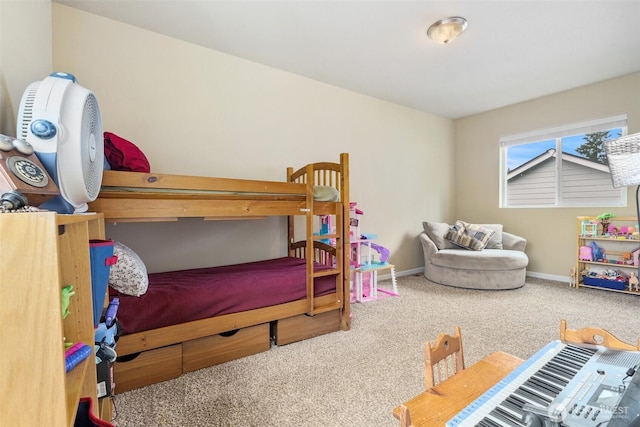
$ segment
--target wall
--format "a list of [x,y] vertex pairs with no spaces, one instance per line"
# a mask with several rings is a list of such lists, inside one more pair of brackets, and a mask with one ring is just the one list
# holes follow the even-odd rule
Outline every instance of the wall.
[[41,79],[51,72],[52,63],[51,26],[51,0],[1,0],[0,5],[0,133],[16,137],[16,116],[23,91],[30,83]]
[[[349,152],[351,161],[351,197],[364,212],[362,231],[379,235],[378,243],[390,249],[398,271],[411,271],[423,267],[422,253],[417,239],[423,219],[443,220],[452,217],[454,210],[451,188],[455,186],[453,172],[454,126],[452,121],[376,99],[100,17],[58,4],[53,4],[53,61],[55,70],[73,72],[81,84],[94,91],[100,103],[104,128],[132,141],[146,153],[155,172],[260,179],[284,180],[287,166],[298,167],[313,161],[338,161],[339,152]],[[278,218],[259,221],[212,221],[188,220],[173,224],[119,224],[108,227],[109,236],[128,244],[140,254],[152,271],[245,261],[284,253],[284,222]]]
[[[151,33],[59,5],[45,0],[0,1],[0,133],[15,135],[15,120],[20,98],[27,85],[54,70],[74,71],[82,84],[96,92],[102,108],[105,128],[133,140],[148,154],[154,171],[265,179],[283,179],[285,166],[297,166],[312,160],[336,160],[340,151],[351,152],[352,197],[365,212],[364,229],[380,235],[380,243],[390,248],[399,271],[422,267],[421,250],[416,240],[422,219],[447,220],[462,218],[479,222],[504,222],[506,229],[528,237],[531,273],[563,279],[575,261],[575,216],[600,214],[602,209],[498,209],[498,138],[502,136],[624,112],[629,113],[629,133],[640,132],[640,77],[638,73],[458,120],[455,124],[455,138],[458,146],[455,169],[453,157],[454,125],[449,121]],[[108,226],[111,235],[140,250],[153,270],[201,265],[212,255],[216,264],[253,258],[264,250],[273,253],[281,251],[279,241],[284,232],[280,220],[214,223],[190,220],[172,224],[122,224]],[[620,215],[634,215],[635,189],[628,189],[629,208],[611,210]]]
[[462,119],[456,121],[456,143],[457,147],[456,172],[456,214],[459,218],[477,222],[502,222],[507,230],[526,237],[528,241],[527,252],[530,258],[529,271],[536,275],[567,279],[570,267],[576,264],[576,217],[582,215],[598,215],[604,212],[612,212],[619,216],[635,216],[635,188],[628,189],[628,206],[624,208],[589,208],[499,209],[499,137],[622,113],[628,113],[628,129],[630,134],[640,132],[640,72],[629,75]]

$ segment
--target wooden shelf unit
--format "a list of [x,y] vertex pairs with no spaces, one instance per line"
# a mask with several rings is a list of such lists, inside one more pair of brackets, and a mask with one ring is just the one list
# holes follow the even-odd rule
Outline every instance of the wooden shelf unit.
[[[640,248],[640,240],[634,239],[609,237],[603,236],[601,231],[596,227],[597,232],[596,236],[586,235],[582,235],[582,225],[583,221],[597,221],[597,217],[587,216],[578,216],[577,223],[576,273],[575,282],[578,288],[583,287],[608,291],[638,295],[640,293],[635,291],[613,289],[597,286],[588,285],[584,284],[581,272],[587,268],[599,271],[609,268],[622,271],[627,275],[633,271],[638,271],[638,266],[634,265],[580,260],[580,248],[583,246],[588,246],[590,242],[594,242],[605,251],[605,254],[621,255],[624,253],[630,253]],[[622,226],[635,226],[638,222],[637,217],[615,217],[610,220],[611,224]]]
[[[0,213],[0,237],[2,241],[0,268],[0,340],[3,349],[0,358],[0,417],[4,426],[30,425],[73,426],[80,397],[92,397],[94,412],[99,406],[97,398],[95,357],[93,353],[69,372],[65,372],[64,342],[83,342],[93,347],[94,337],[89,239],[104,239],[104,223],[102,214],[60,215],[54,212]],[[70,299],[69,313],[63,320],[61,304],[61,289],[71,284],[75,293]]]

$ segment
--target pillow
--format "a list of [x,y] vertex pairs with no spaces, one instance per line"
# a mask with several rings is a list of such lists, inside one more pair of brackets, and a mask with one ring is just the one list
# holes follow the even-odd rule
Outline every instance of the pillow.
[[448,240],[454,244],[463,248],[478,251],[484,249],[491,238],[495,233],[495,231],[481,225],[471,224],[458,220],[454,225],[450,227],[445,237]]
[[495,233],[488,242],[485,249],[503,249],[502,238],[503,224],[480,224],[484,227],[494,230]]
[[315,201],[338,202],[340,198],[339,193],[337,189],[331,186],[314,186],[313,191],[313,196]]
[[455,248],[457,246],[444,239],[446,235],[449,229],[450,225],[446,223],[424,221],[423,224],[423,228],[428,237],[434,242],[438,250]]
[[134,296],[140,296],[147,292],[148,286],[148,276],[146,266],[138,255],[131,249],[121,243],[116,241],[114,244],[114,254],[118,259],[116,263],[110,267],[109,282],[109,286],[123,294]]
[[117,135],[110,132],[103,132],[104,142],[104,148],[105,156],[111,168],[115,170],[143,172],[150,173],[150,165],[148,160],[144,153],[133,143]]

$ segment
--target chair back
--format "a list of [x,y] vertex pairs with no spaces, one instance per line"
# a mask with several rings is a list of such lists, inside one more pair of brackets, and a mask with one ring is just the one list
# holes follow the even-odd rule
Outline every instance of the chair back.
[[426,389],[430,389],[440,382],[465,369],[464,361],[463,346],[460,327],[456,326],[454,336],[443,333],[438,336],[433,346],[427,341],[425,345],[425,383]]
[[562,319],[560,327],[560,341],[567,343],[581,343],[599,345],[609,348],[620,350],[640,351],[640,338],[636,346],[622,341],[609,332],[603,329],[594,327],[588,327],[576,330],[567,329],[567,325],[566,320]]

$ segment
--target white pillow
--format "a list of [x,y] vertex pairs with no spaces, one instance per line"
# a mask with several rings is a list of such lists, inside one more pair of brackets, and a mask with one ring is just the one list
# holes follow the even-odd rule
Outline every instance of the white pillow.
[[448,223],[425,221],[423,221],[423,228],[428,237],[430,238],[439,250],[446,249],[457,248],[457,246],[445,239],[445,236],[449,230],[450,226]]
[[148,276],[146,266],[139,256],[131,249],[121,243],[116,241],[114,244],[114,254],[118,259],[116,263],[110,267],[109,281],[109,285],[114,289],[124,294],[134,296],[140,296],[147,292],[148,286]]

